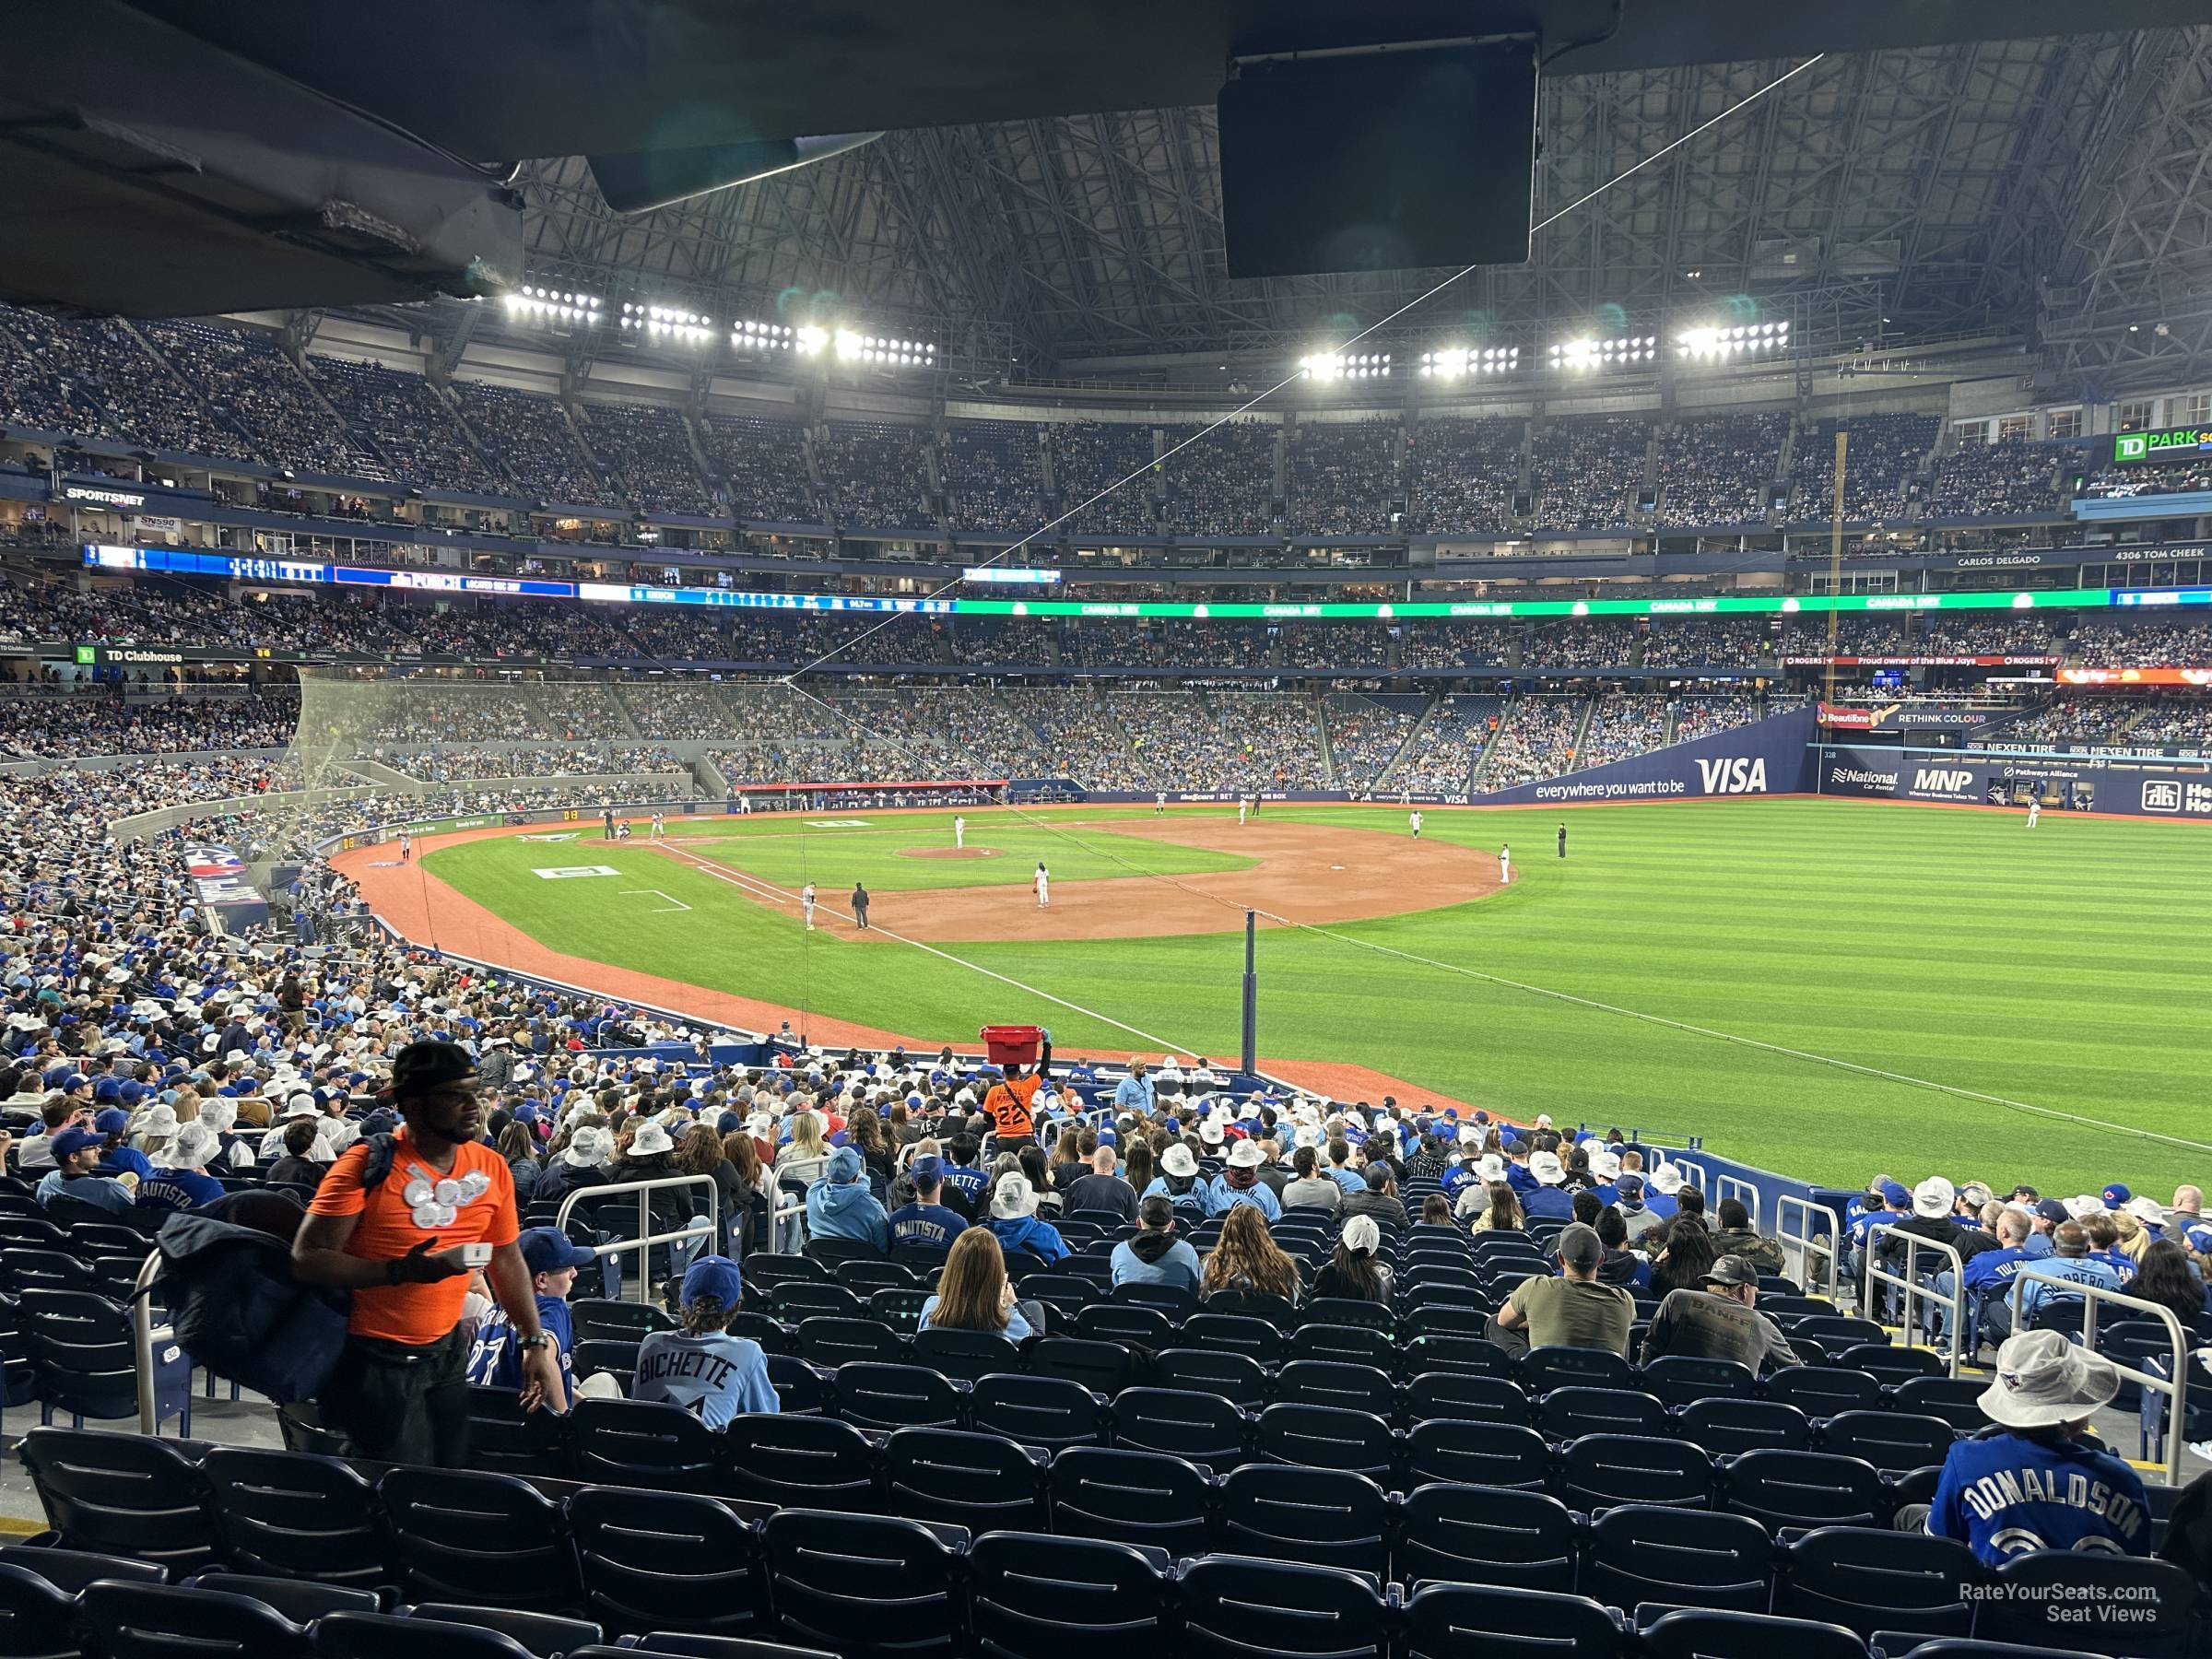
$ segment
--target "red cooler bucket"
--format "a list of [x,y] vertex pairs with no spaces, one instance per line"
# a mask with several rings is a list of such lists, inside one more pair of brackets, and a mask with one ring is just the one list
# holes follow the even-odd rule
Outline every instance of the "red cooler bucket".
[[986,1048],[989,1060],[994,1065],[1030,1065],[1035,1062],[1039,1054],[1043,1033],[1040,1028],[1028,1025],[994,1025],[982,1028],[979,1034]]

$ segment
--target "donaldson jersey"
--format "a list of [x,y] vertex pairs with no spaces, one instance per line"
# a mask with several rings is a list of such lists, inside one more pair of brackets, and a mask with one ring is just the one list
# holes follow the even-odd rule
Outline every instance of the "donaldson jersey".
[[[523,1384],[522,1356],[516,1332],[503,1307],[495,1301],[478,1327],[466,1371],[470,1383],[519,1390]],[[564,1299],[542,1295],[535,1297],[541,1326],[553,1338],[565,1384],[573,1392],[573,1327],[571,1308]]]
[[2045,1548],[2142,1556],[2149,1554],[2150,1532],[2143,1482],[2119,1456],[2074,1441],[2045,1442],[2017,1434],[2000,1433],[1956,1443],[1946,1460],[1927,1523],[1929,1533],[1967,1541],[1982,1562],[1994,1566],[2017,1554]]

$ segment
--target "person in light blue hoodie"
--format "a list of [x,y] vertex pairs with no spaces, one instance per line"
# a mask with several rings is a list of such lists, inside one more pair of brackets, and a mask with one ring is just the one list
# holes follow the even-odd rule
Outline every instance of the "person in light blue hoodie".
[[1000,1176],[991,1196],[987,1226],[1006,1253],[1024,1253],[1048,1265],[1066,1258],[1072,1252],[1055,1228],[1036,1218],[1038,1201],[1036,1190],[1029,1179],[1019,1171],[1010,1171]]
[[1175,1235],[1176,1212],[1173,1203],[1163,1194],[1145,1198],[1138,1207],[1138,1233],[1118,1244],[1111,1256],[1112,1283],[1116,1287],[1127,1283],[1166,1284],[1195,1292],[1203,1277],[1199,1258],[1190,1243]]
[[806,1205],[808,1236],[813,1239],[831,1238],[866,1242],[882,1251],[888,1248],[888,1218],[881,1203],[875,1197],[865,1179],[865,1163],[861,1153],[852,1147],[840,1147],[830,1159],[825,1174],[807,1188]]

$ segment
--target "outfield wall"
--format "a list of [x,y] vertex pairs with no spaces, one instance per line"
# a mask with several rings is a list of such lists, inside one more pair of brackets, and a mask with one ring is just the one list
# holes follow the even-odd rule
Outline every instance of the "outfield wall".
[[1808,705],[1751,724],[1603,765],[1474,796],[1476,806],[1553,806],[1712,797],[1736,798],[1798,794],[1810,789],[1808,762],[1817,725],[1817,710]]
[[1819,746],[1812,751],[1815,785],[1820,794],[1934,804],[2025,806],[2031,798],[2051,808],[2134,817],[2212,820],[2212,761],[2092,755],[1996,754],[1945,748]]

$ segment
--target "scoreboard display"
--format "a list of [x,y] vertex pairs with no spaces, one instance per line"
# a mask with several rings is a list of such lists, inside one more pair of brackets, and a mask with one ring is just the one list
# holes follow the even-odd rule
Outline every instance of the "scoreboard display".
[[2122,465],[2152,464],[2187,460],[2212,453],[2212,426],[2190,426],[2181,428],[2115,434],[2113,441],[2113,463]]

